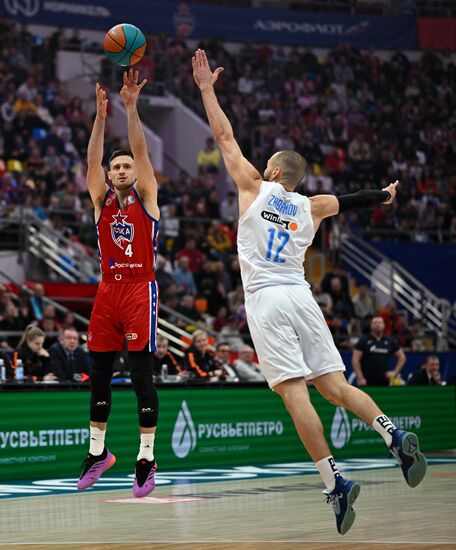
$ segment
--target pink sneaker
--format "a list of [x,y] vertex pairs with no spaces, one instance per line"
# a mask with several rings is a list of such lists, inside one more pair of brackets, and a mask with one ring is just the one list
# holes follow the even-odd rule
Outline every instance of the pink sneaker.
[[154,477],[157,467],[155,460],[151,461],[145,459],[141,459],[136,463],[135,474],[135,478],[133,488],[133,495],[136,497],[144,497],[150,494],[155,489],[155,481]]
[[94,456],[89,453],[83,463],[83,469],[77,484],[78,490],[83,490],[95,484],[104,472],[110,468],[115,464],[116,460],[115,456],[112,454],[105,448],[100,456]]

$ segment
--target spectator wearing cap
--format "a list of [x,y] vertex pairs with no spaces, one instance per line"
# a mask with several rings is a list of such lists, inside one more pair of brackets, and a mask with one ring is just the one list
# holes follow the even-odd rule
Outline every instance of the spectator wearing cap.
[[440,370],[440,363],[439,358],[435,355],[431,355],[426,358],[424,365],[410,377],[407,383],[409,385],[442,385]]

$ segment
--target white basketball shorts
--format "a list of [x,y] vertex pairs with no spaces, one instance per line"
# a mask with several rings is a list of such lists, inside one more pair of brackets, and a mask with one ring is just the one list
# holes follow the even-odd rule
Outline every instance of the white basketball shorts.
[[264,288],[246,295],[245,304],[249,329],[259,360],[260,367],[271,388],[283,381],[303,376],[308,380],[335,371],[345,371],[345,367],[320,308],[313,297],[309,286],[303,285],[278,285]]

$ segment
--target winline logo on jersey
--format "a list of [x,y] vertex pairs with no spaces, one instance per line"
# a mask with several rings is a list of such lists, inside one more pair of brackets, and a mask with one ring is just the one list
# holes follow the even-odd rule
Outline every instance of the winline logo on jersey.
[[[221,443],[225,440],[256,437],[270,437],[281,436],[284,432],[284,426],[282,421],[261,421],[227,422],[195,423],[190,412],[187,402],[183,399],[173,430],[171,440],[172,449],[175,455],[179,458],[185,458],[196,448],[198,442],[210,440],[217,440]],[[199,450],[206,452],[212,450],[215,452],[225,450],[219,446],[214,447],[208,447]]]
[[[353,445],[368,444],[374,444],[378,443],[378,439],[373,428],[363,421],[354,416],[350,419],[346,410],[341,407],[337,407],[334,414],[331,426],[330,434],[331,442],[334,448],[341,449],[349,443]],[[413,431],[420,428],[422,424],[422,420],[421,416],[413,416],[405,415],[403,416],[395,416],[391,417],[391,421],[400,429]],[[361,437],[365,435],[370,437]],[[375,434],[375,438],[371,436]]]
[[285,229],[292,231],[296,231],[298,229],[298,225],[295,220],[286,220],[282,219],[279,215],[268,211],[263,210],[261,213],[261,217],[266,220],[275,224],[285,227]]

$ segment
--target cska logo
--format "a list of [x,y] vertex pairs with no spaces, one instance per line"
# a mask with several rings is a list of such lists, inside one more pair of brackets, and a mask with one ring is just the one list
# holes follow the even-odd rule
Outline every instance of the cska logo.
[[125,242],[127,244],[132,242],[134,237],[134,225],[125,221],[126,215],[122,215],[120,209],[117,214],[112,216],[114,220],[110,225],[111,229],[111,234],[114,242],[122,249]]

